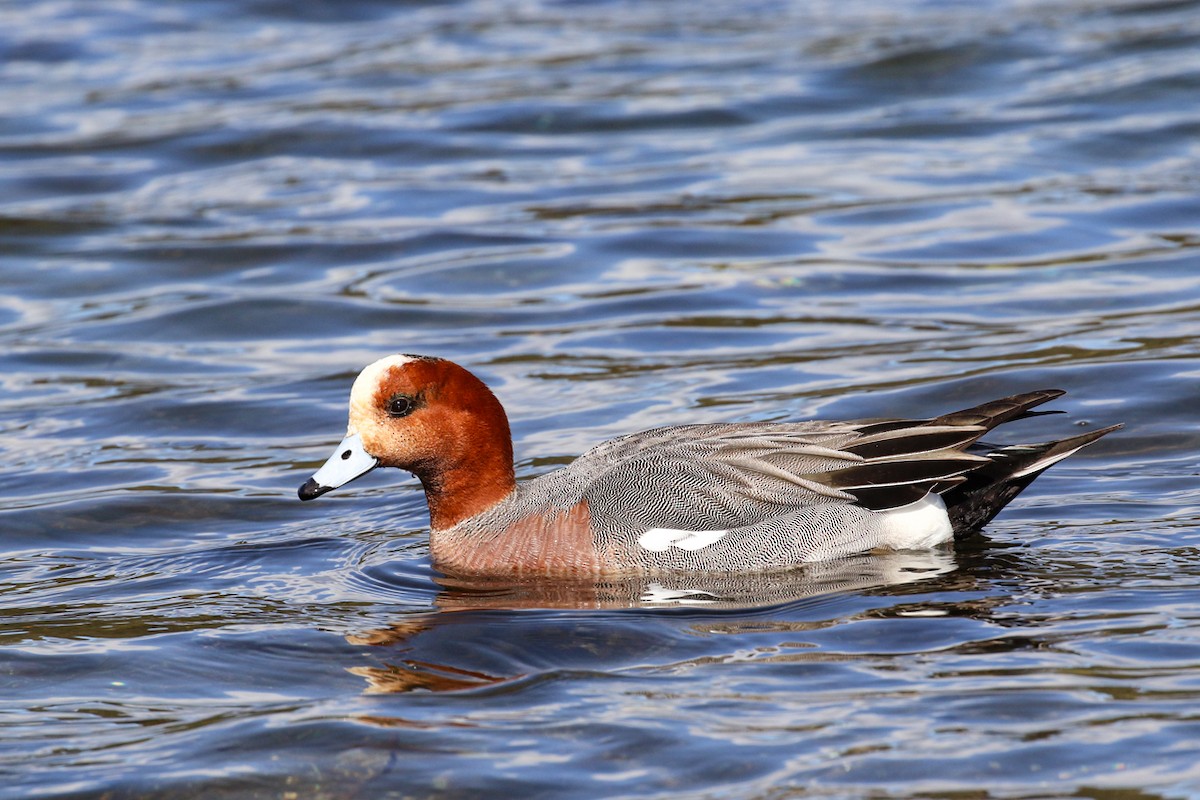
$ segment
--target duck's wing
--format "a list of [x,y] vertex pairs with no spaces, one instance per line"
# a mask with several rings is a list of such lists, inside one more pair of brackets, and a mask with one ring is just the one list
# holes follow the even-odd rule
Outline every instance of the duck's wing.
[[869,433],[844,422],[830,425],[707,426],[675,431],[673,438],[627,452],[621,458],[581,464],[581,472],[589,472],[582,493],[593,515],[593,524],[632,531],[654,527],[687,529],[734,528],[759,523],[792,510],[820,504],[856,504],[868,509],[896,507],[917,500],[939,485],[949,484],[987,460],[963,450],[987,430],[980,426],[933,426],[919,421],[907,427]]
[[943,491],[965,480],[965,475],[991,462],[988,456],[966,452],[987,431],[1004,422],[1028,415],[1031,408],[1063,394],[1057,389],[1020,394],[931,419],[840,422],[765,423],[697,425],[657,429],[614,440],[581,456],[568,470],[591,511],[594,527],[612,532],[634,533],[652,528],[691,530],[728,529],[752,526],[797,509],[820,504],[853,505],[870,510],[885,510],[913,503],[932,491]]

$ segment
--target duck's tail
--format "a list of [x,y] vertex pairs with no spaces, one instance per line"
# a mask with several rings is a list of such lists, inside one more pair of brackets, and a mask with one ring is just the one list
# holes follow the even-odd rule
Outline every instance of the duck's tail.
[[[977,531],[989,522],[1010,502],[1046,469],[1107,434],[1124,427],[1118,424],[1065,439],[1038,444],[1014,445],[981,451],[988,461],[964,475],[962,481],[941,492],[956,538],[962,538]],[[950,417],[991,416],[989,407],[1018,399],[1011,398],[946,416]],[[1020,408],[996,423],[1035,414],[1023,403],[1013,403]],[[1044,397],[1035,402],[1042,402],[1052,398]],[[990,419],[982,424],[992,427]]]
[[942,496],[956,537],[961,538],[987,524],[1045,469],[1123,425],[1116,425],[1057,441],[1035,444],[994,447],[979,441],[986,433],[1007,422],[1054,412],[1034,411],[1036,407],[1065,394],[1061,389],[1046,389],[1017,394],[927,420],[885,420],[869,422],[857,428],[860,438],[842,448],[864,460],[814,477],[825,486],[852,494],[860,506],[879,511],[898,508],[917,501],[932,491]]

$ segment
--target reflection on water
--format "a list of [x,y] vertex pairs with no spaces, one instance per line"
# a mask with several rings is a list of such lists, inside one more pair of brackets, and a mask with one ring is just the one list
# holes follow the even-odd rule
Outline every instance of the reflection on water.
[[520,581],[440,576],[436,580],[442,588],[435,601],[442,612],[472,609],[514,609],[531,608],[602,609],[678,607],[705,607],[725,609],[750,608],[776,604],[820,594],[850,591],[908,583],[953,570],[952,552],[936,551],[893,552],[858,556],[831,561],[808,564],[786,573],[706,574],[670,574],[608,578],[601,581],[527,579]]
[[[348,636],[351,644],[389,647],[406,653],[415,648],[415,638],[446,623],[454,625],[457,636],[466,626],[488,628],[488,622],[475,622],[471,612],[531,609],[630,609],[691,608],[718,611],[763,609],[809,597],[912,583],[948,572],[954,568],[953,554],[948,551],[900,552],[861,556],[824,563],[809,564],[791,573],[635,576],[594,581],[574,580],[524,580],[519,583],[441,576],[436,581],[442,588],[435,601],[437,612],[408,617],[386,628]],[[352,667],[349,671],[366,679],[371,693],[400,692],[415,690],[450,691],[478,688],[524,677],[524,673],[500,676],[406,657],[398,663],[390,663],[385,667]],[[730,623],[719,617],[712,624],[727,629]]]
[[[1200,658],[1196,392],[1200,306],[1198,169],[1200,8],[1195,2],[1100,1],[628,3],[205,0],[0,3],[0,769],[5,797],[748,797],[823,796],[1184,797],[1200,787],[1195,716]],[[757,419],[918,417],[1045,385],[1070,390],[1059,406],[1080,427],[1123,419],[1128,427],[1052,470],[990,526],[989,539],[933,554],[859,559],[765,579],[485,586],[446,582],[429,567],[425,505],[416,484],[373,474],[318,509],[299,505],[293,487],[326,457],[358,367],[392,351],[445,355],[481,374],[509,409],[524,480],[610,437],[660,425]],[[1003,443],[1053,439],[1062,419],[1022,421]]]

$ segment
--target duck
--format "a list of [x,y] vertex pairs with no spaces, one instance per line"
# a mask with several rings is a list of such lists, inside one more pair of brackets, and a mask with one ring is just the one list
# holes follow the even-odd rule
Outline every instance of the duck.
[[1050,412],[1032,410],[1066,393],[1058,388],[1025,392],[931,418],[700,423],[661,427],[622,436],[596,445],[565,466],[529,480],[516,481],[510,425],[502,404],[480,378],[452,361],[432,356],[395,354],[365,366],[350,388],[347,434],[331,456],[297,491],[302,501],[315,499],[383,466],[405,470],[419,478],[429,508],[430,562],[441,573],[463,576],[597,578],[646,574],[769,572],[873,552],[935,548],[978,532],[1047,468],[1119,428],[1119,424],[1040,444],[985,446],[979,439],[1001,424]]

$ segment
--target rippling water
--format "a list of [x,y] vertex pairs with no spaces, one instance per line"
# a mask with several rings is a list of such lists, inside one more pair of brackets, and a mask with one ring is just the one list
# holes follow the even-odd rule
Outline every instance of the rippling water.
[[[197,0],[102,3],[5,0],[0,5],[0,772],[4,797],[748,797],[1137,798],[1200,796],[1200,391],[1200,4],[1192,2],[551,2],[341,3]],[[853,559],[771,579],[579,585],[458,586],[430,569],[423,497],[404,475],[377,473],[318,503],[299,505],[294,491],[341,437],[348,385],[361,365],[397,350],[450,356],[486,377],[511,411],[521,476],[536,475],[610,436],[660,424],[769,418],[927,415],[1024,389],[1063,386],[1065,415],[1026,421],[1014,435],[1035,440],[1122,420],[1128,427],[1047,473],[976,541],[947,552]]]

